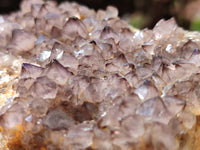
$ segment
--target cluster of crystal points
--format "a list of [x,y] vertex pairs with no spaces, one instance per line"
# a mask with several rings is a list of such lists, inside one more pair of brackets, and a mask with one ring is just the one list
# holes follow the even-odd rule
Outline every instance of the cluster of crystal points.
[[[123,21],[117,17],[118,13],[117,9],[109,6],[105,11],[101,10],[95,11],[74,3],[65,2],[59,5],[52,1],[32,0],[24,0],[21,5],[21,10],[10,15],[0,16],[0,69],[0,84],[8,83],[1,88],[1,102],[3,94],[5,99],[0,109],[0,148],[14,150],[82,150],[86,149],[105,150],[184,150],[199,148],[196,141],[200,141],[199,119],[200,111],[200,47],[199,43],[200,34],[188,32],[178,27],[173,19],[159,21],[152,30],[146,29],[135,32]],[[10,85],[12,90],[16,91],[16,95],[5,95]],[[10,82],[4,81],[6,76]]]

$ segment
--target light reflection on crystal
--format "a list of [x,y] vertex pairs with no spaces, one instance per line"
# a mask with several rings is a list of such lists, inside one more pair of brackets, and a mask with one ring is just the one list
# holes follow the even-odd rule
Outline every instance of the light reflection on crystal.
[[31,122],[32,120],[32,115],[29,115],[29,116],[24,119],[28,122]]
[[[16,145],[18,149],[71,149],[75,150],[84,149],[103,149],[107,150],[116,149],[139,149],[141,146],[143,150],[152,149],[160,149],[161,145],[163,149],[168,150],[188,149],[187,143],[194,144],[193,150],[197,147],[192,139],[199,138],[199,112],[200,102],[199,97],[200,93],[199,64],[200,34],[196,32],[188,32],[177,26],[174,19],[160,20],[152,30],[147,29],[139,30],[133,29],[117,16],[119,10],[109,5],[106,10],[98,10],[97,12],[79,4],[67,2],[58,5],[53,1],[29,0],[21,2],[21,11],[8,15],[0,16],[1,47],[0,60],[0,124],[1,144],[10,136],[7,145],[14,150]],[[182,138],[186,144],[182,144]]]
[[142,31],[138,31],[134,34],[133,39],[136,39],[137,38],[142,40],[144,36],[143,35]]
[[3,16],[0,15],[0,24],[4,23],[4,19]]
[[168,52],[171,52],[172,46],[171,44],[168,44],[166,48],[167,53]]
[[57,56],[56,58],[59,59],[61,59],[63,55],[63,51],[61,51]]
[[170,85],[165,86],[163,90],[161,91],[163,91],[161,97],[164,97],[168,91],[169,90],[171,89],[173,85],[171,84],[172,85],[168,84]]
[[41,52],[39,56],[39,61],[43,62],[44,61],[48,59],[51,55],[51,51],[49,50],[44,50],[46,51]]
[[37,41],[35,43],[36,45],[41,43],[45,41],[45,36],[41,34],[38,36],[38,37]]
[[84,54],[84,50],[82,49],[78,50],[80,51],[74,51],[75,56],[77,57],[81,54]]

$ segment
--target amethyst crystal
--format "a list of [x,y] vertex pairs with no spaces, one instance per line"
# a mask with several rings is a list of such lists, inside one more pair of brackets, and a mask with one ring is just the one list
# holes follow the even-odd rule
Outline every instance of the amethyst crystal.
[[146,29],[140,31],[131,27],[117,16],[118,12],[116,8],[110,6],[105,10],[98,10],[97,12],[79,4],[66,2],[58,5],[53,1],[31,0],[24,0],[21,5],[21,11],[0,17],[0,60],[0,149],[19,150],[31,149],[44,150],[79,150],[86,149],[109,150],[124,150],[128,149],[139,150],[174,150],[199,149],[200,129],[199,121],[200,109],[200,40],[200,34],[196,32],[188,32],[177,26],[174,19],[159,21],[152,30]]

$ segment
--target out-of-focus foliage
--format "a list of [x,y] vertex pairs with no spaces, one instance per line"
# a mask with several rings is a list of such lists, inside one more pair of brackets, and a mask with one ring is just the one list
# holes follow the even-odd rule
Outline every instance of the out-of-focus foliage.
[[195,30],[200,31],[200,0],[149,0],[147,1],[143,0],[139,1],[137,0],[133,0],[134,2],[135,9],[127,18],[127,14],[125,18],[131,25],[140,28],[148,27],[151,28],[155,25],[156,22],[162,18],[168,19],[172,17],[174,17],[179,25],[186,29]]
[[200,31],[200,0],[193,0],[189,1],[185,7],[184,14],[186,19],[189,20],[190,24],[190,28],[191,30],[195,30]]
[[140,13],[136,13],[134,14],[130,16],[131,15],[124,16],[124,20],[128,20],[126,21],[131,25],[136,28],[140,28],[144,26],[145,23],[146,25],[146,21],[145,16],[144,16]]
[[[179,26],[181,26],[186,29],[196,30],[200,31],[199,27],[200,5],[200,0],[68,0],[69,1],[74,1],[87,6],[96,10],[101,9],[105,9],[107,5],[112,5],[118,8],[120,17],[127,21],[133,26],[141,29],[146,27],[151,28],[162,18],[167,19],[174,17],[176,20]],[[0,0],[0,13],[9,13],[12,11],[19,9],[20,0]],[[54,0],[60,3],[67,0],[65,0]]]
[[200,31],[200,18],[196,19],[194,19],[191,23],[191,27],[189,27],[193,30],[195,30]]

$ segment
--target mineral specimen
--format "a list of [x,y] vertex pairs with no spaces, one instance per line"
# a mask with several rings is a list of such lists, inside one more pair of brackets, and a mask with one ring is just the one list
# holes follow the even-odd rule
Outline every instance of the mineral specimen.
[[24,0],[21,5],[21,10],[8,15],[0,16],[0,93],[0,149],[4,150],[81,150],[85,149],[108,150],[196,150],[200,149],[200,50],[200,33],[186,31],[178,27],[174,19],[160,20],[152,30],[147,29],[139,30],[132,28],[118,17],[118,12],[116,8],[110,6],[105,10],[95,11],[79,4],[66,2],[58,5],[53,1],[31,0]]

